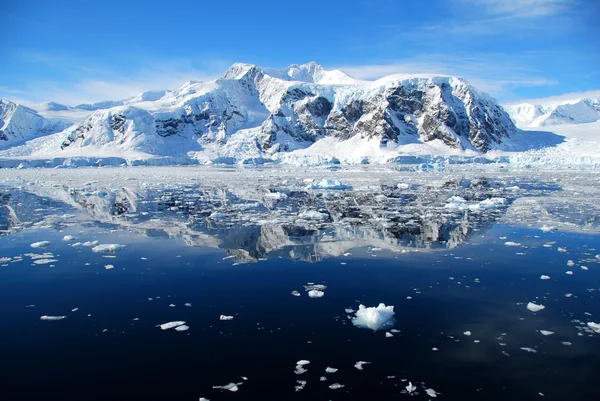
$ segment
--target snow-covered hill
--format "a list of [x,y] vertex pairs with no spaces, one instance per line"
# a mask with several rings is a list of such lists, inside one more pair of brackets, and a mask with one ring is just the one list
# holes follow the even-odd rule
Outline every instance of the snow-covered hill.
[[525,103],[505,106],[505,108],[515,123],[520,127],[541,127],[568,124],[580,124],[591,123],[600,120],[600,98],[584,98],[561,102],[535,104],[529,103]]
[[29,108],[6,100],[0,99],[0,149],[6,148],[21,144],[29,140],[61,131],[72,124],[61,119],[48,119],[41,116],[34,110]]

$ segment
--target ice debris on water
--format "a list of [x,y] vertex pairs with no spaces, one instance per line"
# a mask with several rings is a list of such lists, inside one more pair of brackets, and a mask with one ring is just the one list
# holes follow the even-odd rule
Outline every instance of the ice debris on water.
[[470,336],[472,335],[471,331],[465,331],[463,334],[466,336]]
[[326,294],[322,291],[316,290],[312,290],[308,292],[308,296],[311,298],[320,298],[324,296]]
[[411,383],[413,382],[408,382],[410,383],[406,386],[405,387],[406,391],[408,394],[412,394],[418,388]]
[[114,269],[114,265],[109,265],[111,264],[107,265],[104,266],[106,270]]
[[55,259],[37,259],[32,262],[35,264],[40,265],[53,263],[59,261]]
[[71,235],[67,235],[65,236],[64,236],[62,240],[68,242],[73,241],[77,238]]
[[174,330],[179,331],[187,331],[189,328],[190,327],[186,325],[182,325],[174,328],[176,329]]
[[430,397],[435,398],[436,398],[438,394],[435,390],[431,388],[426,388],[428,389],[425,389],[426,394]]
[[239,389],[239,385],[243,384],[241,383],[233,383],[233,382],[223,386],[213,386],[213,389],[220,389],[229,391],[233,392],[237,392]]
[[336,368],[327,367],[326,369],[326,373],[334,373],[338,371],[338,369]]
[[549,280],[550,278],[550,276],[544,275],[543,275],[539,278],[542,280]]
[[55,321],[62,320],[66,318],[66,316],[54,316],[44,315],[40,317],[40,320],[45,321]]
[[348,190],[352,189],[352,186],[343,183],[339,180],[333,180],[323,179],[319,182],[310,184],[305,189],[316,189],[337,190]]
[[356,317],[352,319],[352,323],[356,326],[362,328],[368,328],[374,330],[378,330],[392,325],[395,313],[392,305],[387,306],[383,303],[381,303],[376,307],[367,307],[361,304],[356,312]]
[[354,367],[358,370],[364,370],[363,365],[368,364],[372,363],[371,362],[363,361],[359,361],[355,363]]
[[520,349],[527,352],[532,353],[537,353],[537,350],[534,349],[529,347],[521,347]]
[[514,247],[518,247],[522,246],[521,243],[514,242],[510,241],[506,241],[508,242],[505,242],[505,246]]
[[126,246],[121,244],[101,244],[103,245],[98,245],[92,248],[93,253],[94,252],[101,253],[105,252],[106,253],[113,253],[122,250],[126,248]]
[[99,244],[99,241],[95,240],[93,241],[87,241],[82,244],[82,245],[86,247],[90,247],[95,246]]
[[569,275],[573,275],[574,274],[573,271],[566,271],[566,274]]
[[557,228],[553,226],[551,226],[543,225],[541,228],[542,231],[545,232],[552,232],[557,231]]
[[292,295],[298,297],[302,295],[297,291],[295,290],[291,292]]
[[226,321],[233,320],[234,317],[233,316],[221,315],[220,316],[219,320]]
[[52,243],[49,241],[38,241],[40,242],[35,242],[30,245],[33,248],[41,248],[49,246]]
[[299,380],[296,381],[297,385],[295,387],[295,391],[297,392],[302,391],[305,387],[307,383],[307,381]]
[[600,333],[600,324],[592,322],[588,322],[587,325],[587,326],[595,332],[598,333]]
[[172,321],[160,325],[158,326],[162,329],[160,330],[165,330],[178,327],[179,326],[185,325],[186,322],[184,321]]
[[529,302],[526,307],[529,310],[532,312],[537,312],[542,310],[545,309],[545,306],[540,304],[540,305],[537,304],[533,302]]
[[386,332],[385,335],[386,338],[390,338],[395,336],[391,333],[389,332]]
[[543,330],[539,330],[540,333],[545,336],[549,336],[554,334],[554,332],[553,331]]
[[337,383],[334,383],[330,385],[329,384],[329,388],[333,390],[339,389],[345,387],[345,385]]
[[575,265],[575,262],[572,260],[568,260],[567,262],[567,266],[571,267]]

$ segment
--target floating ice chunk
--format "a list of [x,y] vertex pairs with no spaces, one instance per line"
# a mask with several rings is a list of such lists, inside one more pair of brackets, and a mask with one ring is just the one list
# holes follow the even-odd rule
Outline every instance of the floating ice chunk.
[[338,383],[334,383],[334,384],[329,385],[329,388],[333,390],[339,389],[344,387],[346,386]]
[[303,219],[310,220],[328,220],[330,216],[326,213],[322,213],[317,211],[311,210],[310,211],[306,211],[300,214],[299,217]]
[[216,220],[221,219],[225,217],[225,214],[221,212],[213,212],[209,217],[212,219]]
[[297,392],[302,391],[305,387],[307,383],[307,381],[299,380],[295,381],[298,383],[295,387],[295,391]]
[[68,242],[73,241],[77,238],[71,235],[67,235],[65,236],[64,236],[62,240]]
[[210,401],[210,400],[204,397],[201,397],[200,396],[199,401]]
[[363,370],[363,365],[368,364],[372,363],[371,362],[363,361],[358,361],[360,362],[356,362],[354,366],[357,370]]
[[71,246],[75,248],[78,248],[82,246],[82,243],[80,242],[75,242],[77,243],[73,243]]
[[496,207],[504,206],[506,203],[506,198],[501,198],[493,197],[482,201],[478,204],[480,208],[487,209],[498,208]]
[[321,376],[320,379],[321,382],[329,380],[326,378],[328,377],[323,376]]
[[391,333],[389,332],[386,332],[385,335],[386,338],[390,338],[395,336]]
[[326,369],[326,373],[334,373],[338,371],[338,369],[336,368],[327,367]]
[[35,242],[30,245],[33,248],[41,248],[49,246],[52,243],[49,241],[38,241],[40,242]]
[[189,330],[189,326],[185,325],[182,325],[174,328],[176,329],[174,330],[179,331],[185,331]]
[[40,320],[45,321],[55,321],[62,320],[66,318],[66,316],[54,316],[44,315],[40,317]]
[[234,317],[233,316],[221,315],[220,316],[219,320],[226,321],[233,320]]
[[552,277],[545,275],[543,275],[539,278],[542,280],[548,280]]
[[84,246],[88,247],[95,246],[99,244],[99,241],[95,240],[93,241],[87,241],[82,244]]
[[300,360],[295,364],[299,366],[304,366],[311,363],[310,362],[309,360]]
[[240,383],[237,384],[233,382],[223,386],[213,386],[213,389],[218,389],[227,390],[233,392],[237,392],[239,389],[238,385],[240,385]]
[[346,308],[345,311],[346,313],[351,314],[349,313],[354,313],[355,311],[354,309],[350,308]]
[[92,249],[93,252],[102,253],[113,253],[122,250],[126,248],[126,246],[121,244],[101,244],[103,245],[98,245],[93,248]]
[[400,189],[409,189],[410,187],[410,185],[405,183],[399,183],[398,185],[397,183],[397,188]]
[[574,274],[573,271],[566,271],[566,274],[569,275],[573,275]]
[[298,375],[305,373],[307,371],[303,366],[299,365],[297,365],[295,369],[294,373]]
[[291,292],[292,295],[298,297],[302,295],[297,291],[295,290]]
[[59,261],[55,259],[38,259],[33,261],[34,264],[40,265],[53,263]]
[[187,322],[183,321],[172,321],[160,325],[158,326],[162,329],[160,330],[165,330],[173,328],[184,325]]
[[545,232],[552,232],[557,231],[557,228],[553,226],[551,226],[543,225],[541,228],[542,231]]
[[564,253],[568,252],[568,250],[567,249],[563,247],[560,247],[556,249],[558,250],[556,251]]
[[409,383],[405,388],[408,394],[409,394],[413,393],[416,389],[416,385],[415,387],[412,383],[413,382],[409,382]]
[[352,189],[352,186],[345,184],[338,180],[332,180],[322,179],[320,182],[311,184],[306,187],[306,189],[317,189],[338,190],[347,190]]
[[589,270],[588,269],[588,267],[586,266],[581,266],[581,269],[585,271]]
[[0,263],[6,263],[11,261],[13,259],[9,257],[1,257],[0,259]]
[[600,324],[592,322],[588,322],[587,325],[588,327],[597,333],[600,333]]
[[463,334],[466,336],[470,336],[472,335],[471,331],[465,331]]
[[520,243],[510,241],[506,241],[508,242],[505,242],[505,246],[515,247],[519,247],[523,245]]
[[191,303],[185,303],[184,306],[189,307],[193,306],[192,305]]
[[438,393],[436,393],[436,391],[431,388],[428,388],[424,390],[429,397],[436,398]]
[[526,307],[529,310],[532,312],[537,312],[542,310],[545,309],[545,306],[540,304],[541,305],[536,304],[532,302],[529,302]]
[[170,304],[169,307],[173,307],[172,308],[177,306],[174,304]]
[[539,330],[540,333],[545,336],[549,336],[554,334],[554,332],[553,331],[543,330]]
[[308,296],[311,298],[320,298],[324,296],[326,294],[322,291],[316,290],[312,290],[308,292]]
[[520,349],[527,352],[532,353],[537,353],[537,350],[534,349],[529,347],[521,347]]
[[571,267],[575,265],[575,262],[572,260],[568,260],[567,262],[567,266]]
[[107,265],[104,266],[106,270],[114,269],[114,265],[109,265],[111,264]]
[[387,306],[381,302],[377,307],[367,307],[361,304],[358,311],[356,311],[356,317],[352,319],[352,323],[357,327],[366,328],[377,330],[393,325],[394,306]]
[[573,344],[570,342],[568,342],[564,341],[566,342],[562,342],[560,343],[566,346],[570,346]]

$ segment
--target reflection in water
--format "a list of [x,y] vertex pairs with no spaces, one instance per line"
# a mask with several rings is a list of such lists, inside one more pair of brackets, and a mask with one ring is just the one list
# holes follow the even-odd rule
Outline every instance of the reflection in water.
[[[316,262],[328,256],[338,256],[353,248],[361,246],[370,246],[396,251],[455,248],[469,239],[475,232],[484,230],[503,216],[516,197],[514,190],[505,188],[502,182],[486,179],[455,179],[432,185],[382,185],[368,190],[338,191],[307,190],[298,185],[272,185],[261,192],[234,191],[225,185],[133,185],[113,188],[92,182],[80,188],[63,185],[33,185],[4,189],[0,226],[4,230],[20,230],[33,225],[57,227],[80,223],[109,224],[111,228],[130,230],[150,236],[181,238],[190,246],[222,247],[238,263],[254,262],[262,258],[283,257],[305,261]],[[560,189],[556,184],[531,183],[527,195],[537,195]]]

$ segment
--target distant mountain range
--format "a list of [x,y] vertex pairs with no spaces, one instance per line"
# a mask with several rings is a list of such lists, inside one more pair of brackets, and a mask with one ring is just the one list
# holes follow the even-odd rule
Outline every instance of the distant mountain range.
[[380,155],[388,149],[418,149],[424,145],[428,152],[463,152],[478,154],[507,149],[526,150],[515,123],[522,127],[594,121],[600,119],[599,99],[584,99],[579,102],[552,106],[526,104],[506,107],[510,115],[490,96],[474,88],[461,78],[445,76],[413,76],[393,75],[374,81],[357,80],[338,70],[327,70],[313,62],[280,70],[239,63],[232,65],[219,79],[203,82],[188,82],[176,91],[151,91],[123,100],[67,106],[52,102],[35,105],[37,111],[3,100],[0,124],[0,149],[10,148],[10,152],[0,156],[61,155],[94,153],[116,156],[127,154],[191,158],[201,162],[236,163],[248,160],[258,162],[285,158],[286,153],[317,147],[336,147],[343,142],[347,144],[345,153],[372,146],[371,153]]

